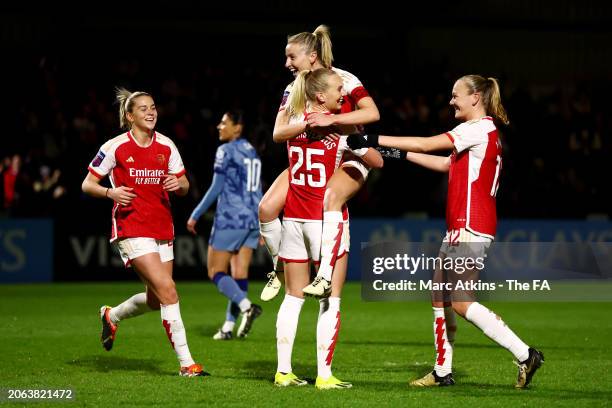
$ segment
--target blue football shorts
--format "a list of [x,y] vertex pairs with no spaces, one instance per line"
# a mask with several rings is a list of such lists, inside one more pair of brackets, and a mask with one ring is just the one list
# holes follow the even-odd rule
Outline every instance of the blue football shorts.
[[254,249],[258,248],[259,236],[259,229],[217,229],[213,226],[210,236],[209,243],[216,250],[232,252],[238,251],[241,247],[245,246]]

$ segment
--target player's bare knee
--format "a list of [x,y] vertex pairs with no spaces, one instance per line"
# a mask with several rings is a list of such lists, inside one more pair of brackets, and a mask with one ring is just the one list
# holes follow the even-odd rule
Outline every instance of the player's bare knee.
[[258,213],[260,222],[269,222],[273,220],[279,216],[275,212],[273,206],[265,196],[260,202],[258,208]]
[[339,194],[335,190],[331,188],[327,188],[325,191],[324,200],[324,210],[327,211],[339,208],[344,204],[343,197]]
[[159,300],[161,304],[173,304],[178,302],[178,295],[176,290],[176,286],[173,280],[169,279],[158,283],[156,290],[158,294]]
[[227,274],[227,270],[221,270],[220,268],[212,267],[208,269],[208,276],[211,281],[212,281],[217,274],[218,273],[223,273]]
[[235,270],[233,271],[232,276],[234,279],[247,279],[248,277],[248,269],[244,267],[239,267]]

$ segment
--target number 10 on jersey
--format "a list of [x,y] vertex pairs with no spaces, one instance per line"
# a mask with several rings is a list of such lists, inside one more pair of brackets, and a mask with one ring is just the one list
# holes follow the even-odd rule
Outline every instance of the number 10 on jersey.
[[261,167],[261,160],[256,158],[252,159],[244,158],[243,162],[245,165],[247,172],[246,192],[254,192],[258,191],[260,185]]

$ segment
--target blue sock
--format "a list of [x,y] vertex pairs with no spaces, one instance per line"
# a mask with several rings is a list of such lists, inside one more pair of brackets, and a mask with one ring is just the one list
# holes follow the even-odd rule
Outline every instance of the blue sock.
[[237,279],[235,280],[238,285],[245,294],[248,292],[248,279]]
[[[228,301],[228,304],[226,312],[226,321],[231,321],[235,322],[238,318],[240,314],[240,309],[237,304],[232,302],[233,301]],[[247,295],[248,285],[248,279],[234,279],[242,291],[244,292],[245,296]]]
[[221,293],[234,303],[239,304],[242,300],[246,298],[245,294],[241,289],[233,278],[223,272],[219,272],[214,275],[212,281],[217,287],[220,293]]
[[240,309],[237,304],[233,302],[228,300],[228,303],[226,311],[226,321],[230,321],[235,322],[240,314]]

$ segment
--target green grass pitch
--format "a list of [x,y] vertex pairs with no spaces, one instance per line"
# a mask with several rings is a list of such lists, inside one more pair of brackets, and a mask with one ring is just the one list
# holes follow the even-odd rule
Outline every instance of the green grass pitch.
[[[603,406],[612,402],[612,303],[505,303],[489,304],[526,342],[544,351],[546,361],[528,390],[513,389],[516,373],[510,353],[496,345],[464,320],[459,321],[454,362],[455,387],[416,390],[407,386],[408,381],[429,371],[433,362],[432,312],[428,303],[366,303],[361,300],[359,283],[347,284],[342,302],[342,327],[334,361],[334,375],[354,383],[352,390],[317,391],[312,384],[301,388],[278,388],[271,384],[276,367],[275,334],[276,315],[282,296],[267,304],[247,340],[213,341],[211,337],[224,320],[226,302],[211,284],[178,282],[182,313],[192,354],[213,376],[202,378],[184,378],[177,376],[178,364],[161,325],[159,313],[155,312],[121,322],[113,351],[105,352],[99,342],[100,326],[97,311],[102,304],[115,305],[143,288],[137,283],[16,285],[0,285],[0,388],[40,389],[71,388],[75,390],[75,401],[66,406],[273,406],[416,406],[420,407],[479,406],[535,407],[554,406]],[[315,332],[318,302],[308,298],[302,312],[293,357],[294,373],[309,379],[316,378]],[[262,283],[250,285],[251,299],[257,299]],[[35,402],[36,406],[59,406],[57,402]]]

